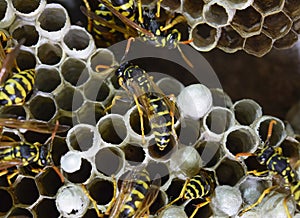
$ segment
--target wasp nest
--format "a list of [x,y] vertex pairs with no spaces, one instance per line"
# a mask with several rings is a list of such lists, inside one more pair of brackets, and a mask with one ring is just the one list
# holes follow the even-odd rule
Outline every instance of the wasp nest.
[[[238,153],[255,153],[266,138],[268,125],[272,119],[277,121],[270,141],[273,145],[280,146],[285,152],[299,155],[299,143],[292,136],[288,139],[284,123],[279,118],[263,115],[261,105],[250,99],[244,99],[233,103],[228,95],[219,89],[210,89],[201,84],[187,85],[168,75],[155,82],[166,93],[178,95],[178,106],[182,112],[175,125],[179,141],[170,152],[161,152],[157,147],[146,116],[144,126],[144,137],[140,127],[140,118],[137,107],[127,102],[117,101],[109,111],[106,110],[115,95],[124,95],[124,91],[118,85],[113,77],[106,79],[112,73],[112,69],[107,69],[97,72],[96,67],[99,63],[109,66],[117,64],[114,53],[107,49],[96,49],[90,34],[83,28],[71,25],[67,11],[59,4],[47,4],[42,0],[21,2],[3,0],[0,7],[5,7],[5,15],[0,24],[15,42],[25,37],[26,40],[17,59],[18,66],[22,69],[36,68],[36,90],[24,106],[1,107],[1,114],[14,114],[19,117],[52,122],[58,120],[60,124],[65,124],[72,127],[66,134],[62,133],[53,139],[52,158],[55,166],[59,167],[64,178],[64,183],[52,167],[48,167],[36,175],[24,166],[9,186],[5,175],[0,177],[0,215],[4,217],[22,216],[31,217],[97,217],[95,206],[104,212],[114,197],[114,179],[121,181],[126,173],[141,165],[145,166],[153,180],[158,174],[161,178],[160,189],[156,200],[150,208],[151,216],[157,215],[162,218],[171,217],[189,217],[194,211],[196,205],[202,203],[204,199],[195,199],[177,203],[156,214],[157,211],[179,195],[186,179],[191,178],[202,170],[216,180],[216,186],[211,195],[211,202],[198,210],[194,217],[222,217],[235,216],[247,205],[253,204],[266,189],[271,186],[270,176],[258,177],[247,175],[247,171],[260,168],[256,159],[251,157],[240,161],[235,157]],[[281,48],[292,46],[294,30],[293,22],[298,19],[299,4],[295,1],[271,1],[265,2],[249,0],[239,1],[199,1],[187,0],[168,5],[168,1],[164,1],[164,8],[175,10],[184,14],[192,27],[190,34],[194,39],[193,46],[199,50],[209,50],[217,46],[229,53],[242,49],[249,53],[262,57],[273,46]],[[289,194],[275,190],[256,208],[242,215],[259,216],[266,213],[271,215],[275,205],[277,213],[286,215],[282,203]],[[33,132],[5,128],[2,133],[18,141],[22,141],[46,143],[50,135]],[[290,214],[296,214],[293,198],[289,198],[288,206]],[[86,190],[95,201],[96,205],[88,198]],[[296,149],[291,153],[290,144]]]

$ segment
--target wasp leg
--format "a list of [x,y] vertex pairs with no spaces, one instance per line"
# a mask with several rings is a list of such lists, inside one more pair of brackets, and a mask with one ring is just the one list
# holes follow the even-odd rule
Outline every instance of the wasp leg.
[[247,174],[252,174],[259,177],[259,176],[263,176],[262,175],[270,173],[270,171],[269,170],[261,171],[260,172],[256,170],[251,170],[253,171],[248,171]]
[[164,0],[158,0],[157,3],[157,10],[156,14],[155,14],[158,19],[160,16],[161,2]]
[[193,218],[199,209],[204,206],[210,203],[211,202],[210,198],[207,197],[205,202],[198,204],[190,217],[191,218]]
[[178,140],[177,134],[175,128],[175,109],[176,111],[175,98],[176,98],[175,95],[172,94],[168,96],[170,100],[171,99],[172,99],[171,102],[170,114],[171,118],[172,125],[171,125],[173,136],[174,136],[176,141]]
[[288,218],[292,218],[292,217],[288,209],[287,202],[289,198],[289,196],[285,197],[285,198],[283,202],[283,205],[287,216]]
[[44,172],[46,171],[42,169],[38,169],[32,168],[33,169],[29,169],[34,173],[38,174]]
[[135,94],[133,95],[135,103],[136,104],[140,119],[140,125],[142,136],[142,143],[145,144],[145,140],[144,125],[143,116],[143,112],[140,106],[136,95]]
[[106,112],[111,109],[116,103],[116,101],[122,98],[122,96],[114,96],[113,100],[112,100],[111,104],[104,109],[104,113],[108,113]]
[[110,202],[105,212],[105,215],[109,215],[110,212],[112,208],[113,207],[116,200],[116,199],[117,183],[115,178],[116,177],[112,176],[114,189],[113,198]]
[[[87,29],[90,33],[92,29],[92,18],[91,20],[90,16],[87,16],[88,23],[87,28]],[[91,12],[91,8],[88,2],[88,0],[83,0],[85,6],[88,12]]]
[[142,4],[141,0],[137,0],[138,12],[139,16],[138,14],[138,21],[141,23],[143,23],[142,8]]
[[59,167],[57,167],[54,165],[51,166],[53,169],[57,174],[60,178],[61,182],[64,183],[65,179],[64,181],[64,177],[58,168]]
[[266,189],[265,189],[256,202],[251,205],[245,209],[240,212],[239,215],[240,216],[246,212],[257,206],[259,204],[260,204],[264,197],[268,194],[275,188],[278,186],[272,186],[270,187]]
[[98,217],[104,217],[104,215],[100,213],[99,209],[98,208],[97,203],[90,195],[88,191],[84,185],[82,184],[81,186],[85,195],[87,196],[92,203],[96,212]]
[[16,141],[12,138],[8,136],[3,135],[1,136],[0,134],[0,137],[1,141],[12,142]]
[[185,182],[180,194],[180,195],[171,202],[166,205],[158,210],[157,213],[159,213],[173,204],[184,197],[184,194],[186,190],[187,184],[189,183],[189,179],[188,178]]
[[[167,30],[171,28],[177,24],[183,22],[187,21],[186,20],[185,17],[180,15],[181,16],[178,16],[167,25],[165,27],[161,26],[160,29],[162,31],[163,31]],[[159,0],[160,3],[162,0]]]
[[20,173],[19,172],[18,170],[14,170],[13,173],[11,173],[7,170],[4,170],[0,172],[0,177],[5,175],[8,174],[6,178],[7,178],[7,181],[10,187],[12,187],[12,181],[11,183],[12,178],[16,176],[16,175]]

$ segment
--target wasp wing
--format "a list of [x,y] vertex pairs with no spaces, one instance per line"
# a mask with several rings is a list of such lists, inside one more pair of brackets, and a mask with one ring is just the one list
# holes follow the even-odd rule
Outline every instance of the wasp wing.
[[[138,35],[137,32],[131,29],[128,29],[124,28],[112,23],[110,23],[104,19],[97,15],[93,12],[92,11],[88,11],[85,7],[81,6],[80,8],[83,14],[89,17],[98,22],[102,25],[109,28],[113,29],[124,34],[126,34],[134,37]],[[99,31],[104,33],[107,32],[107,29],[103,28],[102,27],[98,25],[94,25],[94,28],[98,29]]]
[[158,195],[160,186],[161,186],[161,180],[157,175],[154,179],[152,183],[149,188],[148,192],[146,194],[141,206],[138,209],[135,214],[135,218],[140,218],[145,217],[145,214],[149,213],[150,208],[152,204],[153,204],[156,199]]
[[70,127],[65,125],[58,125],[47,122],[41,121],[25,120],[21,120],[10,118],[0,118],[0,126],[5,126],[11,128],[15,128],[19,129],[21,128],[30,130],[35,132],[44,133],[52,133],[55,129],[57,125],[57,132],[63,132],[67,131]]
[[8,169],[15,166],[22,166],[22,164],[23,164],[21,160],[17,159],[11,159],[13,160],[5,161],[0,161],[0,171]]
[[140,25],[129,19],[123,15],[118,11],[114,9],[113,5],[111,5],[111,3],[106,0],[100,0],[98,1],[102,3],[117,17],[126,25],[127,25],[132,28],[140,32],[149,37],[154,37],[154,34],[143,28]]

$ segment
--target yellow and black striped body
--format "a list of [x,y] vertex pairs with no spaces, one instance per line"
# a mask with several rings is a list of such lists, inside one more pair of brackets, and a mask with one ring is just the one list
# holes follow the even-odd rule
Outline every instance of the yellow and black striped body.
[[45,166],[49,163],[50,159],[50,154],[46,145],[41,145],[41,144],[37,142],[33,144],[26,142],[19,142],[19,145],[10,147],[11,148],[7,148],[0,150],[0,162],[8,162],[17,160],[20,161],[20,165],[22,166],[26,166],[32,163],[36,163],[40,166]]
[[0,87],[0,105],[4,106],[23,104],[27,96],[33,89],[33,88],[35,81],[35,70],[33,69],[28,69],[30,70],[26,70],[16,73],[3,84]]
[[136,96],[139,102],[143,107],[149,119],[150,125],[152,130],[155,137],[156,144],[160,150],[164,150],[170,141],[172,133],[172,124],[171,109],[169,105],[172,105],[171,100],[162,93],[157,91],[156,84],[152,82],[150,76],[144,70],[127,62],[119,67],[116,71],[117,78],[122,80],[123,86],[129,93]]
[[118,217],[121,218],[129,218],[134,216],[136,212],[142,205],[144,199],[149,189],[150,185],[150,178],[148,173],[145,169],[136,175],[135,181],[133,181],[133,187],[131,190],[131,192],[124,201],[124,203],[120,209],[120,213]]
[[201,170],[199,174],[191,178],[186,187],[186,189],[184,195],[184,199],[195,199],[204,198],[210,196],[214,190],[216,185],[215,180],[210,174],[203,170]]
[[181,38],[181,34],[177,29],[173,29],[170,31],[161,31],[160,28],[166,24],[159,22],[158,21],[156,17],[155,12],[156,11],[145,8],[144,7],[142,18],[143,16],[143,23],[139,22],[137,18],[136,21],[143,28],[147,30],[152,33],[153,33],[154,37],[150,37],[146,35],[141,32],[139,32],[139,36],[141,37],[142,41],[146,42],[156,47],[162,47],[166,48],[171,49],[177,48],[179,42],[180,42]]
[[[129,36],[119,32],[114,29],[105,26],[101,24],[97,21],[93,19],[93,26],[92,33],[97,41],[100,42],[97,44],[102,44],[106,43],[108,47],[109,46],[114,43],[121,41],[131,36]],[[135,13],[134,0],[112,0],[111,3],[115,9],[119,12],[124,16],[133,21],[135,20]],[[102,3],[100,3],[95,10],[95,14],[97,15],[108,22],[116,25],[125,27],[123,23]]]
[[277,148],[278,149],[271,147],[273,146],[268,146],[263,149],[257,154],[257,159],[259,163],[266,166],[268,170],[274,173],[281,175],[284,179],[287,184],[290,184],[296,182],[297,180],[296,172],[291,167],[289,159],[286,157],[282,156],[281,151],[281,149]]

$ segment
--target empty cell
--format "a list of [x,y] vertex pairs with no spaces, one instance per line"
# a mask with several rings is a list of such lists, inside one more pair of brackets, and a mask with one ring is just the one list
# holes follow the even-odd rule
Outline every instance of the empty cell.
[[8,0],[2,0],[0,6],[0,26],[3,28],[9,27],[11,25],[15,18],[15,13],[14,13],[12,5],[11,4],[10,5]]
[[37,216],[37,217],[50,218],[55,218],[61,216],[56,207],[55,200],[56,199],[50,199],[44,198],[35,206],[34,211],[36,212]]
[[280,13],[273,14],[268,16],[264,18],[263,28],[263,32],[267,35],[273,39],[277,39],[282,37],[287,34],[290,30],[292,25],[292,20],[286,15],[282,12],[278,12]]
[[39,7],[41,0],[12,0],[12,3],[15,9],[20,12],[29,14],[29,13],[33,12]]
[[107,148],[100,149],[95,156],[95,162],[97,171],[101,173],[106,176],[109,176],[116,175],[124,168],[125,160],[124,154],[123,151],[118,148],[110,147],[105,147]]
[[89,80],[88,81],[84,86],[83,91],[86,98],[92,101],[102,102],[108,100],[111,92],[111,88],[110,87],[105,80],[98,78],[93,78]]
[[29,178],[22,178],[22,180],[16,185],[15,192],[16,197],[21,204],[30,205],[31,205],[36,202],[37,198],[38,200],[39,194],[38,189],[34,180],[35,179]]
[[278,49],[286,49],[290,48],[296,44],[298,40],[298,34],[294,31],[291,29],[286,35],[281,38],[277,39],[274,43],[273,46]]
[[83,103],[84,100],[82,95],[81,92],[69,86],[65,86],[55,97],[55,99],[59,108],[68,111],[75,111],[80,108]]
[[139,165],[144,161],[145,157],[145,152],[143,148],[139,144],[133,143],[127,143],[122,149],[125,155],[125,158],[129,164],[134,166]]
[[0,190],[0,200],[2,203],[0,205],[0,215],[4,215],[5,214],[12,208],[13,204],[13,199],[11,194],[7,190],[1,189]]
[[19,43],[20,41],[20,40],[24,38],[26,39],[23,45],[28,46],[28,47],[33,46],[37,44],[39,39],[39,34],[34,25],[28,25],[24,24],[26,25],[21,25],[15,28],[12,32],[12,37],[18,41]]
[[202,17],[203,7],[205,3],[205,1],[201,0],[186,0],[184,1],[183,2],[183,12],[184,12],[190,15],[191,17],[196,18],[200,18]]
[[34,54],[31,51],[27,50],[23,50],[21,49],[17,57],[16,58],[16,62],[18,67],[22,70],[31,69],[35,68],[36,64],[36,58]]
[[256,102],[251,99],[244,99],[239,101],[238,101],[232,106],[235,116],[236,120],[242,125],[250,125],[258,118],[262,116],[262,109],[260,105]]
[[55,170],[51,167],[47,167],[43,173],[39,175],[36,179],[37,186],[40,194],[44,196],[53,197],[55,196],[58,190],[63,184],[60,177],[59,176]]
[[272,39],[265,35],[266,34],[261,33],[261,34],[250,37],[246,39],[244,46],[244,51],[250,54],[254,55],[258,57],[261,57],[268,53],[271,50],[273,42]]
[[80,169],[72,173],[66,173],[65,171],[65,176],[70,182],[80,184],[85,182],[91,177],[92,171],[92,166],[90,162],[87,159],[81,158],[81,162]]
[[36,72],[36,77],[35,86],[38,90],[43,92],[50,93],[54,91],[61,83],[61,78],[57,69],[57,68],[51,66],[41,65],[37,67]]
[[245,172],[243,166],[238,162],[233,160],[227,159],[229,158],[224,158],[219,164],[216,168],[216,174],[217,180],[219,183],[219,185],[226,185],[233,186],[237,184],[245,175]]
[[265,15],[266,15],[278,12],[282,10],[285,2],[285,0],[267,0],[263,1],[259,0],[254,0],[253,6],[261,13]]
[[56,65],[62,61],[65,55],[64,52],[59,44],[57,44],[50,42],[44,42],[46,43],[39,44],[36,50],[36,54],[38,59],[42,64],[51,65],[55,66]]
[[243,10],[238,10],[233,18],[230,25],[234,29],[243,37],[249,37],[255,35],[257,35],[261,30],[263,22],[263,18],[261,14],[256,10],[252,7],[251,6]]
[[217,47],[228,53],[232,53],[242,49],[244,42],[244,38],[238,33],[230,26],[225,26],[227,27],[223,27],[222,30],[221,34]]
[[76,86],[80,86],[83,84],[88,80],[89,76],[88,71],[86,68],[86,63],[79,59],[75,58],[67,58],[63,63],[61,66],[61,73],[65,81],[69,82],[72,85],[78,87]]
[[113,199],[114,195],[114,186],[112,182],[111,181],[98,178],[97,178],[93,180],[92,183],[87,186],[87,188],[92,198],[96,201],[98,205],[105,205],[107,204]]
[[54,100],[49,96],[36,95],[30,102],[29,105],[29,109],[33,117],[37,119],[38,120],[48,121],[52,118],[53,118],[56,113],[57,108],[56,107]]
[[201,157],[203,167],[212,167],[216,165],[218,161],[222,158],[224,151],[223,153],[222,147],[220,142],[207,141],[203,141],[196,145],[195,146],[196,150],[197,150]]
[[58,7],[54,7],[58,4],[49,4],[45,9],[40,15],[37,20],[39,23],[40,27],[44,30],[51,32],[59,31],[60,30],[65,26],[68,21],[67,20],[67,16],[68,16],[65,9],[62,6]]
[[217,44],[221,34],[220,29],[219,29],[212,27],[205,23],[199,23],[201,24],[197,24],[193,27],[192,28],[190,32],[190,38],[193,38],[193,42],[191,44],[194,48],[200,51],[209,51],[216,47]]
[[69,151],[67,150],[69,150],[66,142],[64,138],[59,137],[55,137],[52,143],[52,159],[55,166],[59,166],[60,164],[61,157]]
[[161,180],[161,186],[165,185],[168,181],[169,181],[171,172],[170,171],[168,167],[165,163],[161,163],[150,161],[152,162],[149,162],[146,168],[146,169],[150,176],[150,179],[153,180],[157,178],[160,178]]
[[106,113],[104,107],[99,103],[95,103],[88,101],[86,101],[80,108],[76,113],[77,118],[79,123],[84,123],[89,124],[95,126],[96,124],[102,116],[103,117]]
[[8,217],[21,217],[32,218],[34,217],[31,211],[27,209],[18,207],[14,208],[9,214]]
[[296,0],[286,0],[284,6],[284,10],[289,16],[292,20],[298,19],[300,16],[300,1]]

